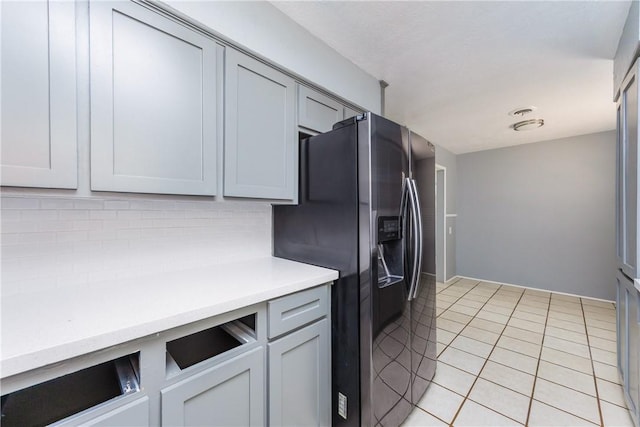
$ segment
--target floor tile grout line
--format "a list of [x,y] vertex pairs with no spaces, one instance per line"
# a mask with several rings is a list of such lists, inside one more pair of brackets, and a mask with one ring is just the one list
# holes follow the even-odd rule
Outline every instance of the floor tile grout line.
[[[567,411],[561,408],[557,407],[552,404],[533,398],[532,399],[532,403],[534,401],[539,403],[550,407],[560,412],[562,412],[576,418],[578,418],[587,422],[592,425],[596,426],[597,424],[592,421],[587,419],[580,415],[577,415],[573,413]],[[601,424],[599,425],[603,426],[605,425]]]
[[[471,320],[464,324],[464,327],[458,332],[454,336],[450,342],[443,347],[442,351],[437,354],[437,357],[444,352],[450,345],[460,334],[463,329],[475,318],[475,315],[471,316]],[[481,282],[479,281],[472,287],[466,292],[457,299],[452,305],[454,304],[466,295],[472,290],[476,288]],[[437,319],[441,317],[450,307],[446,308],[440,315],[436,316],[436,329],[437,327]],[[462,324],[461,322],[454,321],[454,322]],[[484,307],[485,302],[482,307]],[[447,320],[451,320],[446,318],[445,318]],[[449,331],[447,332],[454,333]],[[436,297],[437,299],[437,294]],[[437,342],[437,337],[436,340]]]
[[[587,336],[587,345],[589,352],[589,359],[591,364],[593,380],[595,389],[599,418],[600,416],[600,423],[603,427],[605,425],[604,422],[602,410],[599,393],[597,379],[594,366],[593,359],[586,322],[586,317],[585,319],[585,332]],[[582,299],[580,299],[583,317],[585,317],[583,304],[582,303]]]
[[448,423],[441,418],[434,414],[416,405],[415,407],[417,408],[440,421],[444,424],[447,425]]
[[[525,293],[525,291],[523,291],[518,298],[517,302],[514,306],[512,313],[507,320],[504,325],[502,330],[499,335],[491,350],[487,356],[482,366],[478,372],[471,386],[464,397],[451,421],[450,426],[453,427],[456,419],[459,415],[463,406],[467,400],[474,401],[469,397],[482,372],[487,364],[491,355],[495,349],[499,340],[502,336],[508,324],[511,319],[513,312],[521,300]],[[501,288],[506,285],[500,285],[491,296],[487,301],[488,302]],[[490,409],[493,411],[503,416],[507,416],[499,412],[494,409]],[[477,317],[474,315],[470,322]]]
[[525,426],[528,426],[531,415],[531,411],[533,403],[535,391],[541,360],[542,353],[544,348],[544,343],[546,335],[546,330],[549,318],[549,314],[551,306],[552,292],[549,292],[549,299],[546,318],[542,335],[542,341],[540,347],[540,351],[538,355],[538,359],[534,376],[534,381],[532,387],[530,398],[528,411]]

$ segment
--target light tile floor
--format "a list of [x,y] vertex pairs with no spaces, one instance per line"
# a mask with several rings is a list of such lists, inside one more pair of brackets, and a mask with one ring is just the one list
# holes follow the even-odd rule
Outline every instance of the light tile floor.
[[616,362],[615,306],[611,303],[541,291],[459,278],[446,284],[437,283],[438,349],[438,364],[435,378],[428,391],[403,426],[514,426],[518,425],[541,426],[632,426],[618,378]]

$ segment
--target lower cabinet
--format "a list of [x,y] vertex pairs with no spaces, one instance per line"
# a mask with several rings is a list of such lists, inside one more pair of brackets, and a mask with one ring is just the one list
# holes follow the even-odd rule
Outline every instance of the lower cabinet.
[[269,426],[326,426],[330,424],[330,366],[329,324],[327,319],[322,320],[283,337],[268,344],[269,388]]
[[258,347],[239,356],[194,375],[161,391],[162,411],[162,426],[257,426],[264,425],[265,414],[264,405],[265,382],[264,367],[264,347]]
[[635,287],[633,282],[619,271],[617,279],[617,334],[618,356],[618,367],[628,407],[637,425],[639,424],[640,414],[640,312],[639,308],[640,302],[640,293]]
[[57,364],[2,379],[3,388],[1,417],[3,427],[21,427],[27,425],[54,425],[58,427],[85,426],[278,426],[330,426],[330,390],[331,370],[329,302],[330,298],[330,284],[316,287],[204,319]]

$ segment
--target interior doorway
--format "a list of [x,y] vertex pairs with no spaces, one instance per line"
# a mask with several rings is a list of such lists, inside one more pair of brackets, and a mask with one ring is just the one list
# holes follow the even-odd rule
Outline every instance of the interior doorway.
[[445,282],[447,267],[446,256],[446,171],[446,167],[436,164],[436,186],[435,190],[436,194],[436,280],[439,282]]

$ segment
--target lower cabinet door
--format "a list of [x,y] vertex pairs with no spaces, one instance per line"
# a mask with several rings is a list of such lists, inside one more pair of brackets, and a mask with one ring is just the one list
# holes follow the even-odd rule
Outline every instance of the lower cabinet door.
[[265,410],[264,406],[265,396],[264,347],[260,347],[203,371],[162,390],[162,426],[260,426],[265,424]]
[[623,384],[626,382],[627,372],[627,350],[628,346],[627,339],[628,336],[627,331],[627,286],[628,279],[619,271],[616,278],[617,292],[616,306],[617,324],[617,345],[618,349],[617,353],[618,363],[618,369],[621,380]]
[[68,418],[52,425],[56,427],[88,426],[95,427],[110,427],[114,426],[125,427],[147,427],[150,425],[149,416],[149,398],[145,396],[132,402],[111,410],[100,415],[91,415],[102,410],[101,408],[89,409],[86,413],[79,416]]
[[325,319],[283,337],[269,344],[269,426],[330,426],[330,385],[330,349],[328,320]]
[[628,317],[628,373],[627,378],[628,380],[629,408],[638,418],[640,411],[639,403],[640,393],[640,335],[639,314],[640,294],[635,288],[631,281],[627,296],[628,304],[628,309],[627,313]]

